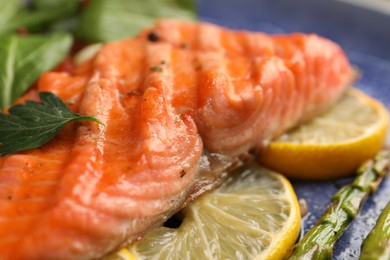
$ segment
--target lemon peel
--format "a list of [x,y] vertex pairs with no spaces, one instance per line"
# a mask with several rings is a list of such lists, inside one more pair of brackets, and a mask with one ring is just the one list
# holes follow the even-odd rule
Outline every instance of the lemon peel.
[[307,123],[293,129],[272,142],[266,150],[259,156],[259,160],[262,164],[287,176],[296,179],[326,180],[349,176],[365,161],[371,158],[385,145],[388,128],[388,112],[384,105],[356,89],[351,88],[346,94],[331,110]]

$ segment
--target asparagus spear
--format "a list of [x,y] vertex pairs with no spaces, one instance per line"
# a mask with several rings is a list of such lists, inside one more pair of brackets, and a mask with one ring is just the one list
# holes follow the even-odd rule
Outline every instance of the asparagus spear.
[[382,260],[386,260],[390,259],[390,201],[380,215],[375,226],[363,242],[362,247],[362,251],[360,257],[361,260],[369,260],[373,259]]
[[300,242],[294,246],[288,259],[331,259],[333,252],[334,244],[357,214],[366,199],[371,193],[375,192],[381,181],[388,171],[389,167],[389,151],[383,150],[377,154],[374,158],[368,161],[358,169],[356,179],[350,184],[341,189],[333,196],[331,205],[320,219],[307,233]]

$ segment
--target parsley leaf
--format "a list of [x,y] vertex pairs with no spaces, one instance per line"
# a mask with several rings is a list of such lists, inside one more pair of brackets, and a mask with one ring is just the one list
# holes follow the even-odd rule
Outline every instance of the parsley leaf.
[[2,156],[21,151],[40,147],[50,140],[69,122],[77,120],[87,120],[102,124],[104,124],[96,118],[89,116],[85,116],[72,112],[60,98],[50,92],[40,92],[39,95],[41,102],[27,101],[23,104],[14,106],[9,109],[9,114],[0,113],[0,154]]

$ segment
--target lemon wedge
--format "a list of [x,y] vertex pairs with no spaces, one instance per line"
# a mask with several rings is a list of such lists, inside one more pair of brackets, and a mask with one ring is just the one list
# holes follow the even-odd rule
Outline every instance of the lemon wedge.
[[179,227],[175,228],[163,226],[150,232],[141,240],[135,243],[124,254],[124,249],[120,250],[121,255],[115,255],[124,259],[282,259],[295,242],[299,233],[301,220],[299,208],[296,196],[289,181],[281,175],[261,167],[256,164],[253,164],[235,172],[216,190],[202,196],[180,212],[181,223]]
[[375,155],[385,145],[388,125],[388,113],[383,104],[358,90],[351,88],[341,100],[326,113],[288,132],[272,142],[259,159],[262,164],[291,178],[300,179],[323,180],[344,177],[353,173],[362,163]]

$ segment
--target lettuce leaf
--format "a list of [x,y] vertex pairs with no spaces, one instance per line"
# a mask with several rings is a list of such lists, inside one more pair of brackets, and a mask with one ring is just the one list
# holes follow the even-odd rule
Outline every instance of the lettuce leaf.
[[196,18],[196,10],[194,0],[104,0],[95,0],[90,2],[89,6],[81,15],[80,23],[76,34],[78,38],[92,42],[103,42],[115,40],[135,35],[142,29],[151,25],[155,22],[156,18],[163,17],[172,17],[192,20]]
[[42,73],[55,67],[59,62],[65,58],[72,44],[72,37],[68,34],[57,33],[48,35],[36,35],[24,36],[10,35],[1,39],[0,44],[0,109],[10,105],[27,90]]

